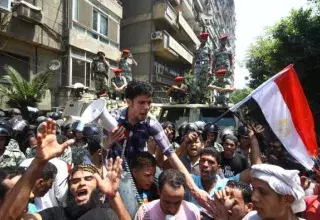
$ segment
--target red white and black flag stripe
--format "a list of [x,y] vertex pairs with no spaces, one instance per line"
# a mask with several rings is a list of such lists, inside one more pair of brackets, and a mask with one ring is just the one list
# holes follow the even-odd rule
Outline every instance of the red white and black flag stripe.
[[250,125],[255,125],[259,124],[264,126],[265,130],[263,133],[264,141],[266,142],[275,140],[280,142],[291,156],[308,169],[312,169],[314,163],[311,157],[317,155],[318,150],[315,133],[313,117],[307,101],[295,71],[293,65],[289,65],[279,73],[261,85],[248,96],[240,102],[230,108],[241,120]]

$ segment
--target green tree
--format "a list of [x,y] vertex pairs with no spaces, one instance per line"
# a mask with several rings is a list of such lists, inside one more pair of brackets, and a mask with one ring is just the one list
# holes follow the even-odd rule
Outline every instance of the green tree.
[[6,74],[1,78],[9,84],[0,84],[0,97],[5,97],[9,100],[7,104],[11,107],[14,107],[22,109],[26,108],[28,106],[32,107],[36,107],[37,103],[41,102],[42,97],[48,87],[48,83],[49,79],[53,72],[49,71],[39,73],[29,82],[23,79],[21,75],[13,68],[10,66],[5,66]]
[[233,92],[230,98],[231,103],[234,103],[235,104],[241,101],[242,100],[252,92],[252,89],[248,88],[244,89],[240,89]]
[[[320,131],[320,91],[318,83],[320,68],[320,18],[319,7],[316,6],[309,9],[292,10],[289,16],[280,20],[277,24],[267,30],[265,35],[259,38],[251,47],[248,53],[246,65],[250,73],[250,80],[248,84],[251,88],[255,88],[272,76],[288,65],[292,63],[295,67],[315,118],[318,132]],[[312,3],[317,5],[320,1],[316,0]]]

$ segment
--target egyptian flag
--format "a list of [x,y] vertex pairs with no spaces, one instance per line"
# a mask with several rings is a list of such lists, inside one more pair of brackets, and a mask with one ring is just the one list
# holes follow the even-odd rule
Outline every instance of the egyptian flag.
[[292,157],[292,159],[297,161],[309,170],[313,167],[314,163],[311,157],[317,155],[318,150],[315,133],[314,122],[312,114],[296,73],[292,64],[290,65],[271,78],[260,86],[244,99],[229,109],[238,117],[238,118],[246,124],[253,126],[260,125],[264,127],[264,130],[261,134],[262,138],[258,138],[260,146],[262,146],[262,152],[270,151],[270,145],[273,143],[278,143],[288,155],[286,158]]

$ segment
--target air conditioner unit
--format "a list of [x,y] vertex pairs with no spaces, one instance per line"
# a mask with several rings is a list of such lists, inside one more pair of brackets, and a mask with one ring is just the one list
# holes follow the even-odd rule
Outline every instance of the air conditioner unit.
[[151,35],[151,39],[154,40],[162,40],[163,38],[163,32],[161,31],[155,31],[157,32],[153,32]]
[[28,6],[24,4],[19,4],[17,10],[17,17],[30,23],[37,24],[41,24],[42,18],[42,16],[41,9],[35,9]]
[[11,12],[11,0],[1,0],[0,3],[0,12]]

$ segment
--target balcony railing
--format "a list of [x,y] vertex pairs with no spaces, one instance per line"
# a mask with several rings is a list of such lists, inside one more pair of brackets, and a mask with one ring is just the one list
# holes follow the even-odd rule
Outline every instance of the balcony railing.
[[165,31],[162,31],[162,37],[156,40],[155,39],[154,47],[154,51],[160,56],[170,60],[179,60],[179,58],[191,64],[192,64],[193,58],[193,54],[179,43],[171,36]]
[[160,3],[155,3],[153,6],[153,19],[158,20],[164,20],[168,23],[174,28],[178,28],[177,20],[178,16],[178,14],[176,11],[169,3],[165,2],[158,2]]
[[192,2],[191,2],[188,0],[181,0],[181,7],[183,15],[187,20],[189,19],[193,19],[195,18],[194,15],[192,7]]
[[200,43],[199,39],[198,38],[191,27],[190,26],[184,18],[182,14],[182,12],[179,12],[178,22],[179,24],[189,37],[193,42],[194,44],[199,45]]

